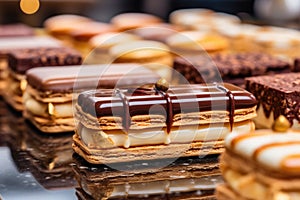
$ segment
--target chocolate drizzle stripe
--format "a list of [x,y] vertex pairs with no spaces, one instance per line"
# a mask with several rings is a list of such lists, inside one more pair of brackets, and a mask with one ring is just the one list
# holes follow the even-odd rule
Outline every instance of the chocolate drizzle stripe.
[[227,109],[229,113],[230,130],[231,132],[233,128],[234,119],[235,103],[234,96],[232,92],[223,86],[218,84],[217,83],[217,88],[218,88],[223,91],[226,92],[226,96],[228,96],[229,100],[229,104],[227,108]]
[[117,89],[116,88],[115,93],[118,97],[119,96],[122,101],[123,105],[124,112],[123,113],[122,121],[122,125],[126,132],[128,132],[131,122],[130,112],[129,109],[130,109],[129,105],[129,101],[125,94],[121,91],[122,90]]
[[161,94],[164,98],[166,101],[167,108],[166,113],[167,111],[166,121],[167,131],[168,135],[170,133],[173,122],[173,118],[174,116],[173,111],[173,107],[171,98],[169,94],[165,92],[155,89],[156,91],[157,92]]

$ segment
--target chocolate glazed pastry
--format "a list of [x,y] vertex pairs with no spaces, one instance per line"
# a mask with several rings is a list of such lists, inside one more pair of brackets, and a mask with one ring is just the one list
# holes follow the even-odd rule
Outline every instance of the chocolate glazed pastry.
[[257,99],[258,103],[258,116],[254,119],[257,127],[262,128],[270,128],[275,119],[281,115],[285,116],[295,128],[299,127],[300,119],[300,73],[287,73],[287,74],[268,76],[261,76],[249,78],[246,79],[246,89],[255,95]]
[[183,158],[179,159],[172,163],[168,164],[161,168],[161,162],[170,163],[165,160],[156,160],[148,162],[144,162],[120,163],[125,171],[116,170],[117,167],[113,165],[93,165],[88,163],[75,153],[73,156],[75,164],[73,165],[73,169],[80,188],[76,188],[76,194],[78,198],[83,200],[108,199],[110,200],[127,199],[201,199],[210,200],[215,199],[213,193],[217,184],[222,183],[222,179],[219,173],[218,162],[217,156],[209,156],[202,158],[197,157]]
[[291,72],[292,69],[289,63],[278,58],[267,54],[259,53],[235,53],[231,54],[214,54],[209,57],[205,56],[196,56],[183,58],[177,57],[174,62],[174,69],[183,75],[185,79],[191,83],[211,83],[217,81],[221,78],[224,82],[228,82],[239,86],[244,88],[244,79],[247,77],[270,74],[278,74],[286,72]]
[[256,101],[253,95],[238,87],[228,84],[212,84],[210,85],[189,85],[173,86],[167,91],[150,85],[147,87],[123,89],[89,91],[81,93],[78,98],[75,116],[78,121],[73,146],[75,151],[82,156],[89,162],[94,163],[103,163],[126,162],[142,159],[147,160],[162,158],[170,158],[178,156],[194,156],[204,154],[216,154],[221,152],[223,147],[223,140],[226,135],[233,131],[241,133],[254,129],[251,119],[256,116],[255,110],[256,106]]
[[9,53],[8,55],[8,59],[9,75],[7,81],[8,87],[4,95],[5,100],[15,109],[19,111],[23,110],[22,96],[27,84],[25,77],[25,72],[32,68],[47,66],[60,66],[81,65],[82,59],[80,53],[73,49],[69,48],[59,47],[61,48],[50,48],[28,49],[16,50]]

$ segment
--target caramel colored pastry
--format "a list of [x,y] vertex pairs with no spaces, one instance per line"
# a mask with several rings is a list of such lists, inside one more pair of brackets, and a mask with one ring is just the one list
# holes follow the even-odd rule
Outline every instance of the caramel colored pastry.
[[70,48],[58,47],[60,48],[49,48],[27,49],[17,50],[11,51],[8,55],[8,60],[9,74],[7,80],[7,89],[4,93],[4,97],[7,102],[15,109],[19,111],[23,110],[22,96],[27,84],[25,75],[26,71],[32,68],[38,67],[49,66],[62,66],[77,65],[81,64],[82,60],[81,54],[75,50]]
[[48,18],[44,23],[44,27],[49,34],[63,41],[67,44],[71,45],[69,38],[70,32],[77,29],[81,25],[92,21],[92,20],[86,17],[77,15],[67,14],[62,14],[64,15],[59,15]]
[[174,25],[165,23],[160,23],[152,25],[132,30],[133,33],[146,40],[152,40],[161,42],[165,43],[168,37],[169,37],[172,35],[184,30],[181,26]]
[[240,23],[240,19],[236,16],[225,13],[215,12],[211,10],[207,9],[198,8],[194,9],[182,9],[173,11],[170,15],[170,22],[173,24],[179,25],[185,27],[189,29],[199,29],[203,30],[203,29],[199,27],[203,26],[211,30],[212,30],[216,27],[223,24],[229,24],[229,23],[233,24]]
[[257,47],[257,50],[262,52],[266,52],[271,54],[280,56],[292,59],[298,56],[299,49],[300,45],[300,32],[296,30],[284,28],[272,27],[267,27],[269,26],[265,27],[262,27],[261,31],[259,33],[254,39],[254,43]]
[[227,184],[217,187],[217,198],[221,200],[229,199],[236,200],[283,200],[287,199],[292,200],[296,200],[300,198],[300,164],[299,160],[300,154],[300,136],[299,132],[293,132],[291,129],[286,132],[274,132],[271,130],[260,130],[256,132],[241,135],[231,134],[226,140],[226,149],[220,159],[220,166],[225,183]]
[[[150,199],[190,199],[211,200],[215,199],[213,193],[216,185],[222,182],[219,172],[217,158],[216,156],[208,156],[203,158],[195,157],[180,159],[173,162],[166,160],[155,160],[150,162],[124,163],[117,165],[92,165],[87,163],[82,159],[78,155],[74,154],[75,165],[73,167],[75,175],[80,187],[75,194],[82,200],[110,199]],[[117,170],[121,167],[124,170]]]
[[74,142],[73,146],[74,150],[86,160],[91,163],[108,163],[125,162],[139,160],[146,160],[214,154],[220,153],[223,148],[223,140],[226,135],[232,132],[244,133],[254,129],[251,119],[256,116],[255,110],[256,106],[256,102],[253,95],[238,87],[228,84],[223,85],[215,84],[210,85],[190,85],[172,86],[169,90],[165,91],[163,85],[157,85],[154,89],[152,85],[139,88],[87,91],[80,94],[77,101],[75,115],[78,123],[74,137]]
[[23,99],[25,110],[23,115],[40,130],[49,133],[60,133],[74,130],[74,125],[72,101],[77,99],[77,92],[89,89],[104,88],[113,88],[116,86],[141,85],[148,83],[152,83],[158,81],[158,76],[140,65],[134,64],[113,64],[111,65],[71,66],[67,67],[64,66],[36,68],[32,69],[27,72],[27,80],[28,84]]
[[179,57],[175,58],[174,63],[174,70],[178,71],[182,76],[180,82],[199,83],[207,83],[220,82],[222,81],[231,83],[237,85],[241,87],[245,87],[245,78],[247,77],[263,75],[270,74],[270,75],[291,72],[292,68],[289,62],[267,54],[261,53],[232,53],[230,54],[216,54],[209,56],[202,56],[202,55],[186,57]]
[[138,36],[127,32],[109,32],[111,33],[106,33],[98,35],[93,37],[89,40],[88,44],[90,47],[90,51],[91,53],[87,57],[85,61],[85,63],[92,64],[98,64],[111,63],[111,57],[109,53],[110,48],[116,45],[123,43],[139,40],[142,39]]
[[143,40],[137,40],[119,44],[112,47],[109,51],[112,60],[111,61],[115,63],[139,63],[146,64],[147,67],[167,80],[171,80],[172,69],[173,63],[173,57],[171,53],[169,48],[164,44],[160,42],[155,41]]
[[227,50],[229,44],[228,40],[224,37],[214,34],[208,33],[210,32],[190,31],[185,31],[173,35],[168,38],[167,37],[166,43],[171,49],[172,52],[178,55],[182,56],[186,56],[203,54],[210,53],[223,52]]
[[73,46],[81,52],[85,56],[89,54],[90,50],[88,41],[93,37],[97,35],[99,35],[107,33],[119,31],[112,25],[106,23],[96,22],[88,22],[83,24],[77,28],[71,31],[70,32],[70,37],[72,38],[72,42]]
[[299,95],[300,89],[300,73],[288,73],[286,74],[254,77],[246,79],[246,89],[252,93],[256,96],[258,102],[257,111],[258,116],[254,120],[257,127],[262,128],[271,128],[272,125],[275,119],[281,115],[284,115],[290,122],[294,128],[299,128],[300,118],[300,99]]
[[156,16],[150,14],[142,13],[121,13],[123,14],[119,14],[113,17],[110,22],[114,25],[119,29],[123,31],[132,29],[139,28],[149,25],[154,24],[161,23],[163,20]]

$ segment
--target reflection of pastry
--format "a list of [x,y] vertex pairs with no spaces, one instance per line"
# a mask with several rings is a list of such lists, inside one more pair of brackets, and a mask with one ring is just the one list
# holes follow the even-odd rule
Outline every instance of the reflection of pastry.
[[30,36],[26,37],[12,37],[0,38],[0,91],[1,93],[4,88],[6,89],[6,81],[8,74],[8,72],[7,67],[8,69],[7,53],[19,49],[23,49],[40,48],[45,47],[43,48],[49,47],[47,48],[57,47],[61,47],[61,43],[57,42],[59,41],[49,37],[39,37]]
[[267,54],[259,53],[234,53],[230,54],[216,54],[209,56],[201,56],[179,57],[175,58],[174,65],[174,70],[178,71],[185,79],[191,83],[207,83],[218,82],[222,81],[231,83],[239,86],[244,87],[245,78],[251,76],[255,76],[269,74],[273,74],[287,72],[291,71],[289,63],[285,61]]
[[286,132],[274,132],[270,130],[260,130],[256,132],[242,135],[231,134],[226,140],[226,151],[221,155],[220,166],[226,184],[218,187],[217,190],[217,198],[220,200],[262,200],[285,200],[283,199],[295,200],[300,198],[300,164],[299,160],[300,152],[300,134],[293,132],[290,130]]
[[[73,168],[75,175],[80,187],[76,193],[79,198],[83,200],[106,199],[178,199],[203,199],[210,200],[214,199],[213,192],[217,184],[222,182],[219,172],[216,156],[209,156],[202,158],[194,157],[183,159],[179,159],[172,163],[165,160],[157,160],[149,162],[131,163],[122,163],[122,168],[125,171],[116,170],[118,166],[110,165],[111,166],[101,165],[92,165],[87,163],[75,154],[74,155],[75,164]],[[166,161],[166,165],[161,165]]]
[[164,44],[160,42],[155,41],[143,40],[138,40],[136,41],[131,41],[113,46],[109,51],[109,53],[112,59],[111,61],[115,63],[137,63],[148,64],[144,66],[146,66],[150,69],[154,71],[164,78],[170,81],[171,73],[172,73],[173,57],[171,53],[169,48]]
[[133,89],[123,89],[88,91],[81,93],[77,101],[75,116],[79,122],[74,138],[74,142],[73,146],[75,151],[91,163],[110,163],[140,160],[148,160],[162,158],[170,158],[183,156],[195,156],[201,154],[216,154],[221,152],[223,148],[223,138],[231,132],[244,133],[253,129],[253,124],[250,119],[256,116],[255,110],[256,106],[256,102],[253,95],[235,86],[228,84],[223,85],[213,84],[208,86],[202,85],[191,85],[173,86],[166,93],[164,87],[158,85],[154,88],[150,86]]
[[300,118],[300,108],[299,110],[300,102],[299,95],[300,77],[300,73],[287,73],[287,74],[264,76],[246,78],[246,89],[255,95],[257,99],[258,103],[258,108],[257,112],[258,116],[254,120],[258,128],[270,128],[275,119],[280,115],[286,116],[292,125],[299,128]]
[[72,100],[76,98],[76,92],[88,89],[105,88],[113,88],[116,86],[141,85],[156,82],[159,78],[157,75],[137,64],[114,64],[110,65],[101,65],[58,67],[50,67],[36,68],[32,69],[27,72],[27,80],[28,84],[23,99],[25,109],[24,116],[28,119],[39,129],[44,132],[53,133],[72,131],[74,130],[74,123],[72,105]]
[[61,48],[48,48],[28,49],[16,50],[9,52],[8,57],[9,77],[8,75],[7,84],[8,88],[4,93],[4,98],[11,106],[17,110],[23,110],[22,99],[22,94],[26,87],[26,83],[25,76],[26,71],[32,68],[46,66],[60,66],[77,65],[81,64],[82,60],[81,54],[73,49],[69,48],[59,47]]
[[150,14],[142,13],[123,13],[115,16],[111,19],[111,23],[119,29],[124,31],[127,30],[138,28],[153,24],[161,23],[162,21],[163,20],[158,17]]

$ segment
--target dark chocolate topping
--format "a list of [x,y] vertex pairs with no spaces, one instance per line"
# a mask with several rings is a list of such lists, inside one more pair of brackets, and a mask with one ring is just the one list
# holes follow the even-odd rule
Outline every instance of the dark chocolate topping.
[[269,76],[262,76],[247,78],[246,81],[246,89],[255,95],[257,99],[258,103],[258,109],[261,105],[267,118],[269,117],[273,111],[274,119],[282,115],[286,116],[292,125],[294,118],[300,122],[300,73],[288,73],[286,74],[277,75]]
[[177,57],[174,62],[174,69],[180,73],[191,83],[206,83],[219,82],[221,77],[225,82],[236,83],[230,80],[241,79],[237,84],[242,87],[243,81],[243,78],[253,76],[282,73],[283,72],[291,72],[291,67],[289,63],[276,57],[267,54],[259,53],[235,53],[233,54],[214,54],[209,57],[205,56],[194,56],[182,58],[181,57]]
[[[225,84],[222,86],[218,84],[211,84],[209,85],[183,85],[170,87],[170,88],[167,92],[163,94],[154,89],[154,87],[132,89],[126,89],[120,90],[126,99],[126,107],[128,106],[129,114],[124,114],[124,105],[123,101],[118,97],[116,97],[114,90],[99,90],[87,91],[80,94],[78,98],[78,104],[84,112],[88,113],[96,117],[109,116],[118,116],[123,117],[123,124],[128,123],[129,119],[125,118],[128,117],[138,115],[148,115],[151,109],[151,114],[166,115],[166,123],[168,130],[172,125],[174,114],[205,111],[218,110],[229,111],[231,127],[233,123],[234,111],[236,109],[251,108],[256,105],[256,99],[252,94],[238,87],[229,84]],[[160,109],[162,106],[164,110]]]
[[12,71],[21,74],[25,74],[26,71],[32,68],[46,66],[57,66],[80,65],[82,62],[82,57],[80,53],[74,49],[70,48],[61,47],[59,48],[43,48],[25,49],[21,49],[9,52],[8,57],[8,65]]

